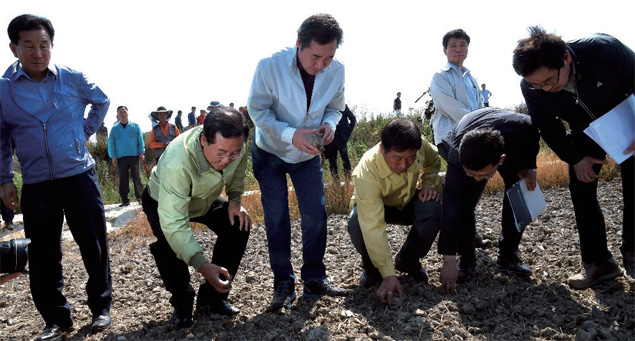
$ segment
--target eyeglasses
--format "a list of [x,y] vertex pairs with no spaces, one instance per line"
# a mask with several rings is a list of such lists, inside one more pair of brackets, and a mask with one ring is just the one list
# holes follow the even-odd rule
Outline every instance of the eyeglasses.
[[555,86],[559,83],[559,79],[560,73],[561,68],[559,68],[557,72],[557,77],[555,81],[551,82],[538,84],[530,83],[531,87],[534,89],[543,89],[546,87],[551,87]]
[[217,158],[223,160],[228,159],[232,160],[232,161],[237,159],[240,156],[241,152],[242,151],[237,151],[239,152],[235,152],[229,155],[217,155],[219,154],[213,155]]

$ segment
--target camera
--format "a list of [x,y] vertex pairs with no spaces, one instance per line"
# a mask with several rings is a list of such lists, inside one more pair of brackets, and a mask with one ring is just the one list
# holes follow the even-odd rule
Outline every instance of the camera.
[[28,259],[28,246],[31,242],[30,238],[24,238],[20,239],[12,239],[8,241],[0,241],[0,274],[20,272],[24,272]]

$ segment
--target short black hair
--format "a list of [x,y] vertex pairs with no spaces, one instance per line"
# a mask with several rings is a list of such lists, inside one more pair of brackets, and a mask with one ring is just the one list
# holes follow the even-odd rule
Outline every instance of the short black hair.
[[567,49],[566,44],[561,37],[552,33],[548,34],[541,26],[533,26],[528,28],[530,36],[526,38],[519,40],[517,46],[514,50],[513,55],[513,67],[517,74],[523,77],[531,76],[535,71],[544,66],[550,69],[561,69],[564,65],[564,59]]
[[309,46],[312,40],[321,45],[328,44],[337,39],[337,46],[339,47],[343,40],[343,32],[338,23],[330,14],[322,13],[311,15],[302,23],[297,32],[301,50]]
[[504,153],[504,140],[502,134],[498,130],[491,128],[484,128],[470,131],[463,136],[459,148],[459,160],[465,168],[476,171],[481,170],[490,165],[497,165],[501,157]]
[[401,152],[412,149],[417,150],[421,148],[422,142],[421,133],[418,127],[413,122],[402,119],[394,119],[383,128],[381,134],[381,142],[384,152],[387,153],[393,150],[397,152]]
[[118,106],[116,110],[118,113],[119,109],[123,109],[122,108],[126,110],[128,110],[128,108],[124,105],[120,105],[122,106]]
[[9,36],[10,42],[16,45],[18,44],[20,32],[44,29],[48,34],[52,43],[54,39],[55,31],[51,22],[49,19],[43,17],[30,14],[24,14],[14,18],[9,24],[7,31]]
[[203,124],[203,131],[202,133],[209,145],[215,143],[216,134],[218,133],[224,138],[229,138],[242,137],[244,141],[249,134],[249,129],[242,114],[234,108],[222,106],[216,106],[207,114]]
[[464,30],[460,29],[456,29],[450,31],[445,34],[442,40],[443,47],[447,50],[448,43],[450,39],[451,38],[462,39],[466,40],[466,41],[469,46],[470,42],[470,38]]

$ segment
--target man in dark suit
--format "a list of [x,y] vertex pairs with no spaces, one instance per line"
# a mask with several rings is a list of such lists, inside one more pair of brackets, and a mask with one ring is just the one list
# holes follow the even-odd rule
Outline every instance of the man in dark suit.
[[337,126],[333,142],[325,146],[325,155],[329,162],[329,167],[333,177],[338,177],[337,156],[338,150],[343,161],[343,167],[347,178],[350,178],[351,170],[351,165],[347,149],[347,143],[356,124],[356,118],[347,105],[346,104],[344,112],[342,110],[342,116]]

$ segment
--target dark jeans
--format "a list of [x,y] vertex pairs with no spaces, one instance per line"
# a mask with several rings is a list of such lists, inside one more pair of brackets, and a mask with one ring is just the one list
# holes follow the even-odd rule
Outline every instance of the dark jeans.
[[[605,221],[597,197],[598,180],[588,183],[580,182],[576,176],[572,165],[569,165],[569,187],[573,204],[580,241],[581,256],[584,263],[599,262],[609,259],[613,254],[608,250]],[[623,223],[622,244],[620,248],[622,253],[635,251],[635,223],[634,214],[635,204],[634,199],[635,179],[634,157],[631,156],[620,165],[623,191]],[[596,163],[593,170],[599,175],[602,165]]]
[[119,193],[123,203],[129,202],[129,180],[128,173],[132,177],[136,199],[140,199],[143,190],[143,186],[140,178],[139,167],[139,156],[127,156],[125,157],[117,158],[117,165],[119,181]]
[[[187,263],[178,258],[168,243],[161,228],[158,211],[158,202],[150,196],[147,186],[142,195],[142,206],[157,242],[150,244],[150,250],[155,259],[160,275],[166,288],[172,295],[170,302],[176,310],[191,310],[194,298],[194,290],[190,283],[190,276]],[[240,231],[239,226],[239,221],[236,217],[232,226],[229,221],[228,202],[219,197],[212,205],[205,215],[190,219],[190,221],[204,224],[218,236],[213,252],[211,263],[226,268],[233,279],[237,272],[246,247],[249,236],[249,231]],[[197,306],[205,305],[214,300],[222,300],[227,299],[228,294],[219,294],[205,279],[200,286]]]
[[[474,178],[467,176],[463,168],[448,164],[444,188],[443,199],[442,228],[449,227],[454,229],[457,251],[467,262],[475,259],[475,250],[474,237],[476,229],[475,215],[474,210],[483,193],[487,180],[476,181]],[[510,259],[516,256],[518,248],[522,235],[516,228],[512,209],[507,195],[503,195],[503,204],[501,224],[502,228],[499,238],[499,257]],[[520,180],[517,169],[510,169],[504,165],[500,165],[498,171],[502,178],[507,189]],[[440,250],[442,254],[446,252]]]
[[330,171],[333,176],[338,176],[337,156],[338,151],[342,159],[344,171],[346,176],[350,175],[351,169],[351,165],[349,157],[346,143],[341,144],[333,142],[325,146],[325,155],[329,163],[329,167]]
[[29,249],[30,287],[35,305],[47,324],[54,323],[64,326],[71,322],[71,307],[62,293],[63,289],[61,234],[64,215],[75,241],[78,245],[88,276],[86,287],[88,305],[94,317],[110,310],[112,298],[112,285],[104,208],[97,177],[94,168],[83,173],[70,177],[23,185],[21,202],[26,237],[31,239]]
[[[409,267],[420,267],[420,259],[426,256],[430,249],[440,229],[441,209],[441,203],[436,201],[429,201],[425,203],[418,199],[418,191],[410,201],[402,210],[389,206],[384,206],[384,219],[387,224],[408,225],[413,225],[405,241],[396,257],[397,260],[405,264]],[[362,265],[365,271],[374,276],[380,275],[378,270],[372,263],[366,248],[358,219],[357,206],[355,206],[350,214],[348,222],[348,233],[355,248],[360,254],[362,258]]]
[[14,211],[6,206],[2,200],[0,200],[0,208],[2,220],[6,222],[12,222],[14,217]]
[[326,275],[326,270],[323,262],[326,246],[327,217],[326,213],[324,187],[320,158],[316,157],[300,163],[294,164],[287,163],[276,156],[261,149],[253,142],[252,150],[253,171],[261,189],[261,201],[263,207],[271,267],[274,274],[274,287],[281,281],[296,279],[294,273],[291,262],[291,230],[287,184],[287,173],[293,184],[301,216],[303,266],[301,270],[301,278],[305,281],[315,279],[324,279]]

